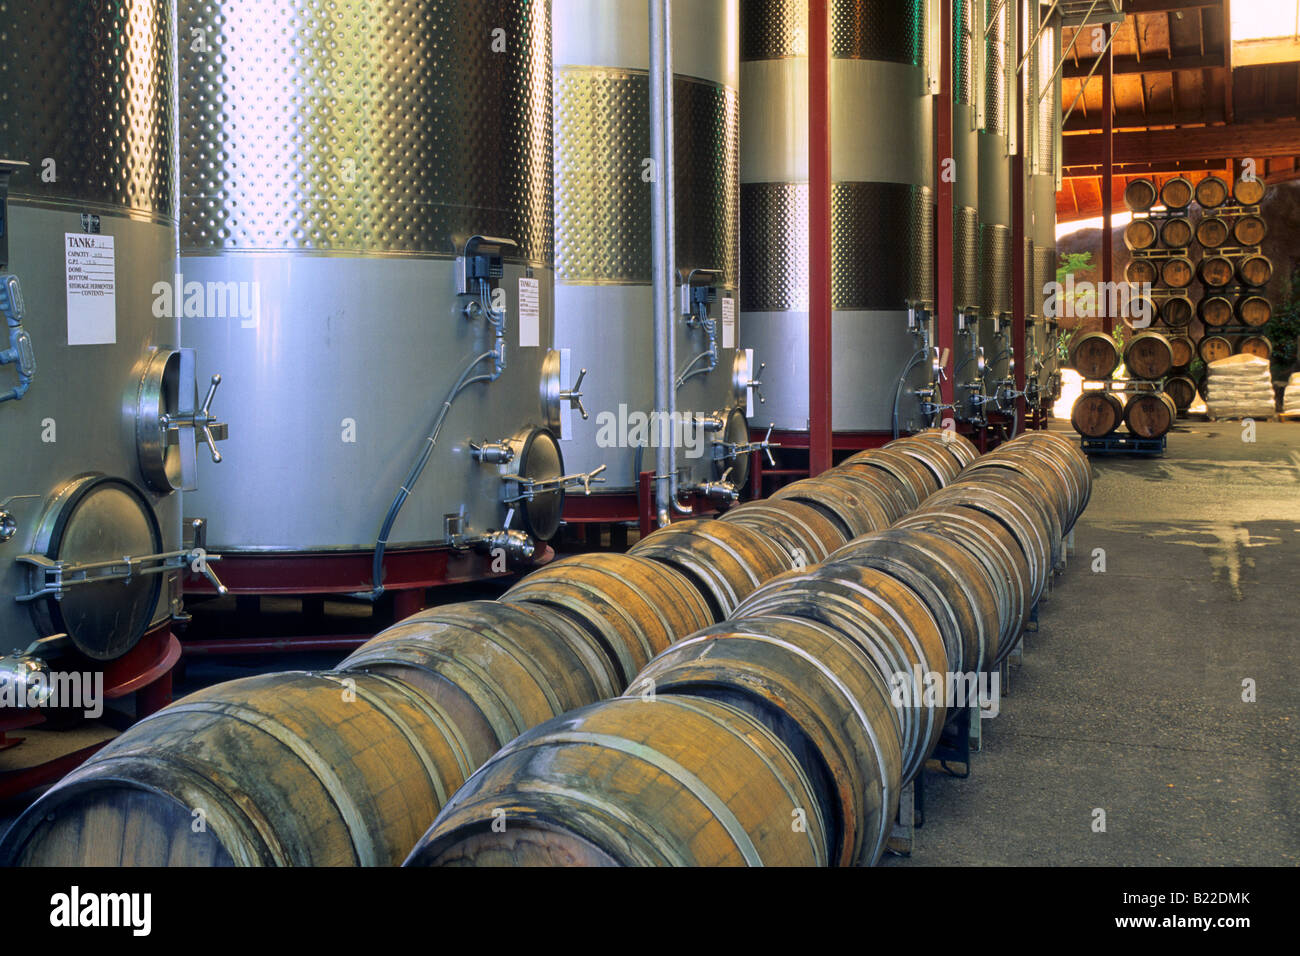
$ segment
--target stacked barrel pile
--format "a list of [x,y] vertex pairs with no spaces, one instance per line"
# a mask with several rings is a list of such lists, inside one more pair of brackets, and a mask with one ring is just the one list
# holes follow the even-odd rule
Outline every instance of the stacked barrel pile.
[[[887,679],[891,673],[993,668],[1006,656],[1061,554],[1062,535],[1087,501],[1088,467],[1063,440],[1039,433],[979,459],[966,440],[931,431],[860,454],[824,475],[788,486],[776,497],[659,530],[624,555],[594,554],[564,559],[526,576],[499,600],[467,602],[422,611],[378,635],[331,671],[271,674],[229,682],[194,694],[132,727],[29,808],[0,841],[0,864],[382,865],[402,862],[445,803],[448,809],[414,858],[580,862],[869,862],[877,858],[903,782],[918,771],[944,723],[944,703],[906,708],[890,703]],[[486,813],[482,847],[458,824]],[[658,707],[646,707],[635,694],[653,680]],[[717,827],[742,837],[738,845],[712,839]],[[792,830],[786,803],[804,813],[804,825]],[[467,839],[444,853],[449,826]],[[652,853],[660,834],[681,846]],[[511,793],[487,808],[493,786]],[[505,843],[493,824],[507,818]]]
[[1121,363],[1121,349],[1115,338],[1108,333],[1097,331],[1076,335],[1070,344],[1070,364],[1084,378],[1084,388],[1071,409],[1071,423],[1077,432],[1087,438],[1099,439],[1114,434],[1123,423],[1129,434],[1140,439],[1160,439],[1173,427],[1178,413],[1175,400],[1167,390],[1180,355],[1176,350],[1177,340],[1172,341],[1161,332],[1146,331],[1135,334],[1125,343],[1122,359],[1129,378],[1118,380],[1113,377]]
[[[1268,230],[1258,208],[1266,189],[1259,180],[1238,180],[1231,188],[1222,178],[1210,174],[1194,186],[1183,177],[1173,177],[1158,190],[1149,179],[1135,179],[1125,188],[1125,202],[1136,216],[1124,230],[1125,242],[1134,255],[1124,270],[1127,281],[1152,284],[1157,317],[1175,341],[1175,351],[1198,355],[1207,364],[1233,354],[1253,354],[1268,359],[1272,345],[1262,331],[1272,316],[1272,305],[1263,290],[1272,277],[1273,266],[1260,247]],[[1182,410],[1195,398],[1195,383],[1184,375],[1168,391]],[[1202,212],[1194,224],[1189,211],[1193,198]],[[1192,278],[1196,278],[1200,290],[1193,305]],[[1200,257],[1193,267],[1195,246],[1200,248]],[[1190,386],[1192,395],[1182,404]]]
[[[1063,539],[1087,502],[1091,482],[1086,457],[1060,436],[1034,432],[976,460],[964,442],[925,438],[905,444],[899,456],[865,452],[824,476],[787,489],[785,499],[804,502],[840,526],[817,549],[829,552],[822,562],[776,576],[741,599],[721,622],[698,631],[654,657],[632,680],[623,696],[566,713],[511,742],[453,796],[407,862],[412,865],[871,865],[883,854],[905,785],[920,772],[946,725],[950,683],[960,674],[996,667],[1018,640],[1027,616],[1062,559]],[[695,532],[673,528],[648,537],[644,546],[665,555],[672,540]],[[909,456],[930,472],[922,482],[895,481]],[[936,694],[902,695],[922,674],[939,678]],[[836,548],[844,529],[869,529]]]

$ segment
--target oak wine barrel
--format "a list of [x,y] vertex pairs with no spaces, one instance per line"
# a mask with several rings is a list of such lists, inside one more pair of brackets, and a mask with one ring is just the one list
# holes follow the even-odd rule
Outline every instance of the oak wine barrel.
[[1182,328],[1188,325],[1196,312],[1190,299],[1184,296],[1174,296],[1165,300],[1160,308],[1160,317],[1165,324],[1173,328]]
[[1217,216],[1205,216],[1197,223],[1195,233],[1197,241],[1207,250],[1216,249],[1224,245],[1228,240],[1230,233],[1230,227],[1225,220]]
[[1249,214],[1238,218],[1233,226],[1232,233],[1235,243],[1240,246],[1251,247],[1260,245],[1267,234],[1267,227],[1263,218],[1257,215]]
[[1196,357],[1196,346],[1190,337],[1183,335],[1168,336],[1172,359],[1172,367],[1176,369],[1188,367]]
[[[947,648],[957,640],[950,634],[945,634],[919,593],[896,575],[862,565],[826,563],[817,567],[781,576],[752,594],[738,610],[729,623],[741,625],[750,618],[793,617],[814,621],[841,632],[868,655],[881,678],[891,687],[917,672],[947,674],[953,667]],[[903,759],[902,781],[906,783],[919,771],[941,737],[946,713],[946,685],[944,699],[930,702],[890,697]]]
[[1072,441],[1063,434],[1049,431],[1031,430],[1020,435],[1004,446],[1011,448],[1027,447],[1037,452],[1049,454],[1074,474],[1076,484],[1082,491],[1076,504],[1076,512],[1072,517],[1071,524],[1081,516],[1091,496],[1092,480],[1092,466],[1089,457]]
[[1064,549],[1064,528],[1058,509],[1044,492],[1043,482],[1010,462],[996,461],[979,470],[969,469],[953,487],[968,485],[982,495],[1002,494],[1014,497],[1023,508],[1034,517],[1043,531],[1049,546],[1050,568],[1062,569]]
[[1173,217],[1164,221],[1160,228],[1160,236],[1161,242],[1167,249],[1186,249],[1191,243],[1194,234],[1190,221],[1184,217]]
[[1190,260],[1182,256],[1177,256],[1162,260],[1160,268],[1162,281],[1169,287],[1175,289],[1186,288],[1191,282],[1195,275],[1195,269]]
[[958,460],[962,467],[974,461],[980,454],[977,447],[970,439],[951,428],[936,428],[925,429],[915,434],[888,444],[885,447],[908,441],[927,441],[936,442]]
[[402,683],[449,717],[476,769],[504,744],[526,730],[570,709],[615,695],[623,684],[606,650],[589,632],[567,619],[539,607],[517,606],[491,601],[473,601],[427,609],[380,632],[338,665],[337,672],[379,674]]
[[1030,609],[1026,602],[1030,584],[1030,572],[1023,555],[1008,532],[989,516],[962,508],[950,507],[931,512],[919,512],[900,521],[896,528],[925,531],[949,538],[964,548],[971,557],[984,564],[998,592],[1000,631],[991,666],[996,666],[1016,641],[1029,617]]
[[1158,197],[1156,186],[1152,181],[1144,178],[1138,178],[1129,182],[1124,189],[1124,200],[1128,209],[1134,212],[1144,212],[1150,209]]
[[1197,310],[1199,318],[1207,327],[1219,327],[1227,324],[1232,320],[1234,313],[1233,303],[1227,297],[1214,295],[1207,295],[1198,304]]
[[1250,354],[1267,360],[1271,359],[1273,350],[1271,341],[1265,335],[1246,335],[1238,337],[1235,343],[1236,354]]
[[832,627],[803,618],[776,616],[735,619],[698,632],[657,657],[634,680],[627,694],[680,694],[718,700],[748,712],[782,739],[801,766],[818,795],[832,850],[831,865],[872,865],[881,858],[897,812],[902,772],[902,756],[889,684],[860,645]]
[[829,861],[828,836],[816,792],[798,762],[776,734],[746,712],[719,700],[666,693],[647,700],[627,696],[594,704],[537,727],[508,744],[458,791],[408,857],[407,866],[543,866],[566,865],[629,866],[825,866]]
[[1163,386],[1165,394],[1169,396],[1179,413],[1184,413],[1195,401],[1197,394],[1197,387],[1195,381],[1187,375],[1175,375],[1167,379]]
[[1267,285],[1273,275],[1273,267],[1270,259],[1262,254],[1252,254],[1241,259],[1237,267],[1237,275],[1243,284],[1252,287],[1261,287]]
[[882,501],[878,491],[864,480],[857,483],[831,482],[821,478],[811,478],[797,481],[783,487],[773,494],[771,498],[796,500],[813,507],[834,522],[847,540],[874,529],[888,526],[893,522],[895,505]]
[[1069,344],[1069,363],[1084,379],[1095,380],[1102,380],[1110,378],[1118,366],[1121,358],[1119,346],[1112,336],[1104,332],[1096,331],[1076,334]]
[[925,602],[945,636],[945,644],[952,670],[957,672],[980,671],[996,656],[998,637],[1001,631],[996,590],[985,568],[971,558],[965,550],[952,541],[938,535],[913,529],[892,529],[872,533],[850,542],[827,559],[828,567],[840,563],[873,568],[891,575],[910,587]]
[[936,490],[940,487],[944,487],[957,477],[964,466],[955,456],[936,442],[921,440],[901,440],[891,443],[881,450],[896,451],[915,458],[930,471],[937,485]]
[[1212,174],[1200,180],[1195,186],[1195,197],[1198,204],[1206,209],[1218,207],[1229,199],[1229,186],[1225,180]]
[[1162,392],[1138,392],[1130,396],[1125,408],[1125,422],[1130,432],[1142,438],[1159,438],[1166,434],[1172,427],[1177,417],[1177,409],[1170,397]]
[[1233,281],[1234,273],[1234,267],[1232,261],[1224,256],[1214,255],[1205,255],[1197,267],[1197,276],[1206,287],[1212,289],[1222,288]]
[[1222,335],[1207,335],[1198,343],[1198,353],[1201,359],[1207,364],[1231,356],[1234,350],[1231,341]]
[[1194,189],[1190,181],[1184,177],[1176,176],[1166,181],[1160,188],[1160,199],[1169,211],[1176,211],[1186,208],[1191,202],[1194,197]]
[[1124,346],[1124,363],[1131,377],[1152,380],[1163,378],[1173,368],[1173,355],[1169,342],[1160,332],[1144,331],[1134,335]]
[[1079,503],[1084,491],[1076,476],[1058,456],[1045,453],[1043,449],[1019,446],[1007,443],[982,457],[964,476],[970,478],[981,477],[982,472],[993,469],[1001,478],[1001,472],[1009,471],[1031,484],[1034,501],[1049,509],[1054,523],[1054,533],[1058,539],[1069,529],[1081,507]]
[[1263,296],[1251,294],[1238,298],[1235,307],[1235,312],[1238,318],[1242,323],[1255,327],[1261,327],[1268,324],[1272,316],[1272,308],[1270,300]]
[[913,457],[897,449],[875,448],[856,453],[844,461],[839,468],[843,470],[863,466],[887,472],[901,481],[910,490],[909,501],[912,505],[908,510],[916,507],[941,486],[940,481],[927,466]]
[[[833,485],[837,483],[846,487],[851,487],[884,510],[884,523],[890,524],[919,505],[919,497],[911,480],[910,468],[904,471],[886,466],[879,462],[873,463],[864,460],[851,463],[847,462],[824,473],[819,479]],[[882,526],[874,508],[871,513],[871,521],[877,527]]]
[[794,555],[796,547],[806,553],[806,564],[819,563],[832,551],[846,543],[847,538],[833,521],[811,506],[793,499],[768,498],[749,502],[730,508],[719,520],[742,524],[778,540]]
[[1124,272],[1126,281],[1136,285],[1143,286],[1153,285],[1159,281],[1159,273],[1155,260],[1144,258],[1133,258],[1126,263]]
[[1123,234],[1124,241],[1127,248],[1133,251],[1141,251],[1149,249],[1156,245],[1158,237],[1158,231],[1153,221],[1145,218],[1139,219],[1134,218],[1124,227]]
[[499,603],[530,608],[535,605],[549,608],[586,630],[605,652],[622,686],[652,658],[678,639],[718,620],[720,616],[700,586],[673,568],[642,555],[595,553],[565,557],[527,575],[501,598]]
[[[796,566],[794,558],[769,537],[741,524],[705,518],[698,518],[675,523],[659,529],[630,548],[628,554],[665,563],[688,578],[709,601],[718,621],[724,618],[751,592],[765,581]],[[698,628],[692,628],[674,635],[673,640],[682,638]]]
[[1071,424],[1075,431],[1086,437],[1100,438],[1110,434],[1116,430],[1123,419],[1123,403],[1112,393],[1104,389],[1084,390],[1075,401],[1071,410]]
[[0,860],[9,865],[170,866],[248,865],[359,866],[397,864],[475,767],[449,718],[404,684],[377,674],[292,672],[243,678],[194,693],[137,723],[64,778],[15,821],[0,843]]
[[1045,589],[1054,558],[1049,526],[1040,513],[1027,504],[1020,495],[1013,493],[1009,488],[984,485],[964,486],[958,483],[935,496],[919,513],[928,513],[947,506],[973,510],[994,518],[1010,533],[1024,556],[1031,573],[1029,603],[1031,608]]
[[1261,202],[1265,195],[1266,187],[1264,183],[1255,177],[1249,180],[1239,179],[1233,185],[1233,199],[1242,206],[1253,206]]

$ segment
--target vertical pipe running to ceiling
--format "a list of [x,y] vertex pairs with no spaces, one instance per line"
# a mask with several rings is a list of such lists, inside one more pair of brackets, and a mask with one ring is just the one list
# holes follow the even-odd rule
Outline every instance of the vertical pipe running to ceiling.
[[654,436],[656,468],[654,485],[656,519],[660,528],[670,523],[675,500],[675,449],[674,445],[675,369],[673,298],[674,286],[674,222],[672,204],[672,131],[671,0],[648,0],[650,28],[650,109],[652,177],[651,189],[653,304],[653,327],[655,355],[655,411],[657,415],[657,430]]
[[832,306],[831,249],[831,133],[829,7],[828,0],[810,0],[808,5],[809,103],[809,317],[809,471],[814,477],[832,466],[832,419],[831,310]]
[[[1027,85],[1025,79],[1026,33],[1031,27],[1028,4],[1021,1],[1016,19],[1009,27],[1014,40],[1014,55],[1011,62],[1021,64],[1015,75],[1015,94],[1012,98],[1008,128],[1015,130],[1019,148],[1012,153],[1010,165],[1012,207],[1013,293],[1012,341],[1020,352],[1026,352],[1027,322],[1027,283],[1029,279],[1026,258],[1026,190],[1027,186],[1025,156],[1036,140],[1025,134],[1024,126],[1027,116],[1025,102]],[[1018,421],[1025,422],[1028,408],[1025,396],[1027,355],[1023,355],[1015,364],[1014,373]]]
[[[1113,23],[1105,26],[1107,43],[1104,55],[1105,59],[1102,75],[1102,103],[1104,154],[1102,177],[1102,208],[1103,218],[1102,241],[1102,278],[1108,290],[1114,280],[1113,267],[1113,45],[1110,41],[1110,35],[1114,28]],[[1114,326],[1114,317],[1107,307],[1104,322],[1105,332],[1112,333]],[[1108,293],[1105,301],[1111,301]]]
[[[953,0],[940,0],[940,88],[935,102],[936,140],[936,259],[936,341],[943,363],[942,378],[949,382],[954,402],[956,398],[956,385],[954,373],[954,326],[956,319],[954,279],[954,210],[954,181],[944,170],[953,154]],[[956,176],[970,175],[968,170],[953,169]],[[942,386],[936,396],[936,402],[942,406]],[[945,416],[941,412],[939,425]]]

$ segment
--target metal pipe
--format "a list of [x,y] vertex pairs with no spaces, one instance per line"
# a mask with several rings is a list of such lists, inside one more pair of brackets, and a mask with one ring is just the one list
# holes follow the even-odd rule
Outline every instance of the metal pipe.
[[670,0],[648,0],[650,30],[649,34],[651,155],[653,170],[651,189],[653,303],[653,329],[655,356],[655,409],[659,430],[656,443],[654,492],[656,521],[660,528],[670,523],[674,494],[675,456],[671,441],[672,413],[675,408],[674,386],[675,360],[673,325],[673,264],[671,202],[671,67]]
[[808,120],[809,164],[809,382],[809,475],[816,476],[832,466],[833,446],[832,398],[833,370],[831,357],[832,337],[832,251],[831,228],[832,207],[830,49],[828,0],[812,0],[809,4],[809,101]]

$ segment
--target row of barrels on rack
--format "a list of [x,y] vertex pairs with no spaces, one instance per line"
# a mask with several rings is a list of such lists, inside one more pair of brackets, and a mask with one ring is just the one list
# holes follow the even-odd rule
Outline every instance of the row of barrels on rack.
[[[931,431],[856,456],[826,474],[785,487],[778,496],[661,529],[624,553],[568,557],[527,575],[498,601],[473,601],[425,610],[379,634],[331,671],[272,674],[229,682],[184,698],[126,731],[30,807],[0,840],[0,862],[8,864],[382,865],[402,862],[442,807],[462,815],[473,790],[464,781],[508,781],[538,770],[563,776],[567,787],[525,787],[492,809],[480,860],[471,840],[459,850],[481,862],[865,862],[877,858],[883,818],[892,816],[900,780],[920,767],[942,728],[943,708],[898,709],[887,701],[885,675],[917,665],[938,671],[995,666],[1004,658],[1060,556],[1062,534],[1087,501],[1088,473],[1060,439],[1034,438],[980,459],[966,439]],[[837,694],[846,711],[820,711],[829,722],[861,730],[847,741],[772,702],[787,691],[748,680],[677,700],[665,655],[685,637],[701,638],[682,651],[682,667],[705,640],[722,640],[743,616],[755,654],[768,647],[786,663],[788,692]],[[807,816],[802,832],[774,827],[772,796],[784,794]],[[636,698],[648,667],[657,675],[659,710]],[[738,843],[705,839],[703,827],[738,837]]]
[[[700,630],[653,658],[621,697],[580,709],[534,729],[506,746],[450,800],[408,861],[411,865],[594,864],[643,865],[871,865],[885,850],[904,788],[923,768],[950,717],[959,675],[996,668],[1017,642],[1032,608],[1063,561],[1064,541],[1091,494],[1087,459],[1063,437],[1035,431],[925,483],[918,506],[883,528],[857,535],[813,566],[780,574],[749,594],[721,622]],[[791,487],[790,496],[860,525],[889,503],[881,496],[870,509],[853,508],[839,490],[825,495],[823,481],[851,487],[870,467],[852,458],[826,475]],[[939,439],[933,450],[972,455],[965,441]],[[922,675],[933,693],[900,694]]]
[[1172,211],[1187,209],[1194,201],[1204,209],[1214,209],[1232,202],[1240,206],[1256,206],[1263,200],[1266,189],[1265,184],[1257,179],[1238,179],[1230,186],[1224,179],[1210,174],[1194,185],[1186,177],[1174,176],[1158,188],[1152,180],[1145,178],[1135,178],[1125,186],[1124,200],[1129,210],[1135,212],[1146,212],[1159,204]]
[[[1250,324],[1265,324],[1271,313],[1271,303],[1257,291],[1271,280],[1273,272],[1271,260],[1259,253],[1250,253],[1233,259],[1223,255],[1206,255],[1195,265],[1188,256],[1177,255],[1161,259],[1142,257],[1131,258],[1124,268],[1125,280],[1140,287],[1163,285],[1173,292],[1165,301],[1155,303],[1150,297],[1143,300],[1153,304],[1155,314],[1168,321],[1163,308],[1183,309],[1181,302],[1189,301],[1191,281],[1198,279],[1204,288],[1205,295],[1232,296],[1239,308],[1243,306],[1253,315],[1257,315],[1261,307],[1270,310]],[[1191,311],[1189,307],[1185,313],[1175,312],[1173,324],[1187,324],[1177,318],[1184,313],[1190,319]],[[1234,283],[1239,283],[1244,289],[1240,294],[1233,294]],[[1245,315],[1242,321],[1251,321]]]

